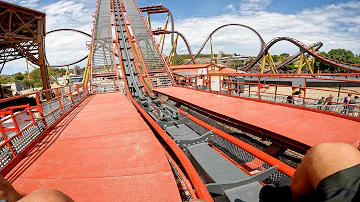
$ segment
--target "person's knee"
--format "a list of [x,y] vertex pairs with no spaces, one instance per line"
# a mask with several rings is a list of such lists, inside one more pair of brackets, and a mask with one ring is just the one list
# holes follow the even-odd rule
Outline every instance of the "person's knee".
[[[342,156],[347,157],[349,156],[347,155],[358,157],[360,157],[360,154],[358,150],[354,146],[344,143],[321,143],[314,146],[310,149],[306,155],[308,157],[311,159],[315,158],[315,160],[317,160],[325,156],[331,159],[332,157],[334,158],[338,158]],[[328,160],[330,159],[325,159]]]
[[314,187],[323,179],[339,171],[356,165],[360,163],[360,152],[353,146],[348,144],[342,143],[323,143],[316,145],[308,151],[303,160],[303,166],[309,176],[310,180]]
[[57,190],[51,189],[39,189],[26,196],[20,200],[18,201],[21,202],[31,202],[35,201],[40,202],[45,202],[49,201],[56,202],[73,202],[73,200],[69,197],[61,192]]

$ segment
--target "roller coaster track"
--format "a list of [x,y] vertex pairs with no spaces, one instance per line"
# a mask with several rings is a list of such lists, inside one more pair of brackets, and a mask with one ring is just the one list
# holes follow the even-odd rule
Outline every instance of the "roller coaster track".
[[[164,141],[179,161],[186,172],[199,197],[208,201],[213,201],[217,196],[211,196],[209,192],[213,194],[221,195],[223,201],[226,197],[229,201],[235,201],[236,197],[251,201],[258,198],[258,192],[261,187],[259,182],[270,176],[276,170],[277,166],[284,168],[289,167],[267,155],[264,159],[271,159],[275,160],[264,167],[264,171],[254,177],[250,177],[233,164],[225,157],[211,148],[207,142],[212,138],[212,134],[216,136],[213,129],[205,128],[201,130],[201,125],[181,112],[177,107],[161,100],[157,96],[153,95],[146,90],[146,86],[140,75],[142,75],[138,67],[137,69],[136,51],[131,48],[131,38],[130,29],[126,27],[132,25],[126,21],[125,13],[134,19],[136,12],[136,3],[132,4],[131,0],[122,3],[118,0],[114,0],[114,11],[116,30],[116,45],[121,65],[121,68],[124,73],[124,84],[127,95],[134,105],[148,122]],[[199,173],[203,172],[212,173],[212,182],[200,178]],[[198,162],[196,168],[184,152],[185,151],[195,159],[201,161],[206,158],[206,162]],[[294,169],[289,169],[286,175],[291,176]],[[229,192],[235,189],[243,190],[241,192]],[[147,37],[143,31],[141,37]],[[218,163],[218,166],[214,166],[210,163]],[[239,184],[237,180],[246,180]],[[227,172],[223,172],[224,168]],[[234,171],[234,175],[230,174]],[[229,178],[228,182],[225,178]],[[226,186],[222,183],[226,182]]]
[[[190,56],[191,56],[191,62],[192,60],[195,65],[196,63],[194,57],[192,53],[191,47],[188,41],[185,36],[181,33],[177,31],[160,30],[154,30],[153,33],[154,35],[167,34],[176,34],[180,36],[183,40],[186,46]],[[176,54],[179,60],[183,62],[184,62],[180,57]]]
[[[275,67],[273,68],[276,70],[289,64],[297,60],[297,59],[301,54],[300,50],[299,52],[298,52],[287,58]],[[308,46],[311,47],[309,48],[316,50],[314,51],[318,51],[323,45],[323,43],[321,42],[317,42],[315,43],[314,43]],[[266,71],[264,72],[267,73],[268,73],[272,70],[268,70]],[[309,57],[308,53],[306,56],[307,57]]]
[[[360,65],[356,64],[346,63],[322,56],[318,50],[324,45],[320,42],[315,43],[308,46],[297,40],[293,38],[287,37],[278,37],[273,39],[266,44],[260,34],[254,29],[246,25],[238,24],[225,24],[215,29],[205,40],[195,55],[190,54],[192,59],[185,63],[176,53],[176,57],[183,63],[188,64],[192,61],[195,63],[194,59],[201,53],[205,46],[212,36],[214,34],[221,29],[225,27],[232,26],[239,26],[244,27],[254,32],[258,37],[260,41],[260,49],[259,53],[255,59],[246,65],[240,68],[242,70],[247,71],[260,61],[262,57],[266,55],[269,49],[275,44],[280,41],[288,41],[299,47],[300,51],[296,53],[289,58],[285,61],[275,67],[277,69],[291,63],[299,57],[303,53],[307,53],[307,57],[312,56],[331,65],[333,65],[340,68],[345,69],[351,70],[356,72],[360,72]],[[185,36],[179,32],[174,30],[174,22],[172,14],[171,17],[172,26],[171,31],[167,31],[167,33],[176,33],[180,35],[184,40],[189,53],[192,53],[191,48]],[[171,43],[174,44],[174,38],[172,34],[171,39]],[[166,8],[170,15],[171,14],[170,10]]]
[[[212,36],[213,35],[218,31],[226,27],[233,26],[238,26],[246,28],[250,30],[256,34],[259,39],[260,43],[260,49],[259,54],[261,54],[263,49],[265,48],[265,43],[263,39],[259,33],[254,29],[246,25],[240,24],[226,24],[217,28],[213,31],[210,34],[205,40],[197,52],[194,56],[195,59],[201,52],[204,48],[205,46]],[[191,63],[190,62],[190,61],[186,63],[187,64]]]
[[[322,56],[319,51],[311,51],[312,47],[308,46],[297,40],[293,38],[287,37],[278,37],[273,39],[269,42],[266,45],[258,55],[256,58],[255,58],[249,63],[241,68],[241,70],[247,71],[251,68],[262,59],[262,57],[266,55],[270,48],[277,43],[281,41],[287,41],[295,45],[300,48],[300,53],[303,52],[329,64],[333,65],[340,68],[351,70],[356,72],[360,72],[360,66],[355,64],[353,64],[345,63]],[[296,57],[292,58],[294,57],[291,58],[296,59]],[[297,55],[296,53],[294,56]]]
[[[80,30],[72,29],[54,29],[56,30],[52,30],[46,33],[46,35],[58,32],[64,32],[62,31],[70,32],[74,32],[79,33],[85,36],[90,37],[91,37],[91,35],[87,33]],[[88,55],[85,56],[80,59],[70,63],[58,65],[53,65],[50,67],[54,68],[57,68],[64,67],[76,64],[81,62],[88,58]]]

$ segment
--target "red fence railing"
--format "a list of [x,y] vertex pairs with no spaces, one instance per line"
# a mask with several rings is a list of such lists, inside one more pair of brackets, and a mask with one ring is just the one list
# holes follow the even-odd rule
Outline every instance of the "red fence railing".
[[[76,106],[84,100],[88,95],[87,89],[82,86],[67,86],[65,87],[55,88],[31,93],[24,95],[1,99],[0,102],[11,102],[24,97],[35,100],[37,105],[33,106],[29,104],[7,107],[0,110],[0,114],[1,118],[0,123],[0,130],[1,134],[0,141],[0,174],[4,175],[22,159],[37,143],[43,139],[46,134]],[[43,99],[47,93],[51,95],[51,100],[43,100]]]
[[[317,111],[360,121],[360,99],[354,99],[360,96],[360,73],[352,73],[350,74],[330,74],[312,75],[308,74],[298,75],[297,74],[291,75],[242,74],[221,74],[178,76],[175,82],[180,86],[208,92],[268,102],[300,108]],[[345,99],[350,93],[351,98],[346,98],[350,102],[346,102]],[[323,87],[312,87],[314,86],[325,86]]]

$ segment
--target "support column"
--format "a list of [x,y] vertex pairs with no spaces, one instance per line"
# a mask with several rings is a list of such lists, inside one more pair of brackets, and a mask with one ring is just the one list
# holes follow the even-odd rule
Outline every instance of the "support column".
[[[39,59],[38,60],[38,64],[37,64],[40,68],[42,81],[43,87],[44,90],[49,89],[51,88],[49,80],[49,76],[47,68],[47,64],[45,62],[45,50],[44,35],[43,35],[45,31],[44,29],[45,23],[45,18],[42,18],[37,20],[37,30],[38,30],[37,34],[38,54]],[[47,100],[51,99],[50,92],[46,92],[48,93],[45,93],[46,97]]]

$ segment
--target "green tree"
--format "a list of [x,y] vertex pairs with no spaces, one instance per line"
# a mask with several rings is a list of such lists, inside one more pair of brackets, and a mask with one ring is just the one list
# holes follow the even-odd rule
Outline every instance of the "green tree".
[[34,87],[42,87],[42,82],[40,81],[36,81],[38,82],[34,82]]
[[41,79],[41,73],[40,68],[37,68],[35,69],[30,72],[30,76],[33,81],[36,82],[41,81],[42,77]]
[[23,80],[25,76],[20,72],[17,73],[13,75],[15,76],[13,76],[15,80],[19,81]]
[[28,79],[24,79],[20,82],[21,84],[24,88],[29,88],[33,86],[34,86],[34,81],[32,80],[29,81]]
[[281,56],[275,55],[271,55],[274,62],[274,63],[278,63],[276,62],[281,61],[280,57],[281,59]]
[[[351,51],[343,49],[333,49],[328,52],[329,53],[321,52],[321,55],[325,56],[334,60],[337,60],[343,62],[355,64],[359,64],[360,63],[359,58],[354,55]],[[315,71],[319,70],[325,73],[332,72],[349,72],[349,70],[339,68],[331,65],[321,60],[316,59],[315,64]]]
[[283,53],[279,55],[281,56],[280,57],[283,59],[284,59],[290,56],[288,53]]

